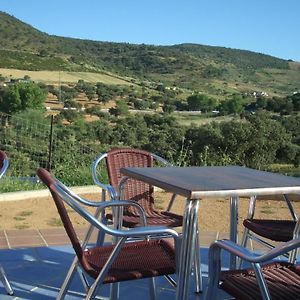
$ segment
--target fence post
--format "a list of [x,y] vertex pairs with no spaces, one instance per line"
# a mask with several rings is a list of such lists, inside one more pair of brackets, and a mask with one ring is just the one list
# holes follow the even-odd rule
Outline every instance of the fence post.
[[52,152],[53,136],[53,127],[54,115],[51,115],[50,122],[50,130],[49,139],[48,156],[48,160],[47,167],[48,171],[51,171],[52,163]]

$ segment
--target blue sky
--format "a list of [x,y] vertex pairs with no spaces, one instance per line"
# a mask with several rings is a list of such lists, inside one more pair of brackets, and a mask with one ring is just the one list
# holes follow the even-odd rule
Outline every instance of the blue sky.
[[209,45],[249,50],[267,54],[286,59],[292,59],[300,62],[300,0],[147,0],[87,0],[83,1],[73,0],[53,0],[49,1],[35,0],[0,0],[0,10],[8,13],[44,32],[55,35],[102,41],[124,42],[140,44],[170,45],[188,42]]

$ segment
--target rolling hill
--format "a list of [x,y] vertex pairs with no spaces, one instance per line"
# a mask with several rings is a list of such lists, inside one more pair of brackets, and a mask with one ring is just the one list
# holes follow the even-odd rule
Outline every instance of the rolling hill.
[[55,36],[40,31],[8,14],[0,12],[0,68],[38,71],[90,72],[104,74],[128,81],[128,78],[132,78],[136,81],[143,81],[160,82],[166,85],[201,91],[222,98],[230,93],[239,92],[265,91],[270,95],[286,95],[300,90],[300,63],[289,61],[263,54],[242,50],[193,44],[184,44],[169,46],[140,45],[124,43],[117,43],[85,40]]

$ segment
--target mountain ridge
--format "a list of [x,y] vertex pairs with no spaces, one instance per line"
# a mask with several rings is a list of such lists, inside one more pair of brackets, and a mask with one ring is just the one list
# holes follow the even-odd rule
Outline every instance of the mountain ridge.
[[109,72],[114,73],[118,76],[128,76],[142,80],[146,80],[206,92],[213,95],[219,95],[236,91],[249,91],[266,89],[269,93],[273,92],[283,94],[299,89],[300,73],[300,64],[293,62],[293,69],[290,61],[268,55],[250,51],[229,48],[188,43],[166,46],[162,46],[98,41],[50,35],[37,29],[30,25],[4,12],[0,12],[0,53],[0,68],[10,68],[37,71],[42,70],[80,71],[99,72]]

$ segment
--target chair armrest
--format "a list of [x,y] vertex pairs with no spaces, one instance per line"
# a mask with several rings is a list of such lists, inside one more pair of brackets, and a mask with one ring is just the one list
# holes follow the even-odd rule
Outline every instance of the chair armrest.
[[100,162],[107,157],[107,153],[103,153],[105,154],[102,154],[97,158],[93,162],[91,167],[92,175],[93,180],[96,185],[105,190],[109,193],[111,199],[116,199],[118,196],[117,192],[111,185],[107,184],[104,183],[100,181],[97,175],[97,167]]
[[[119,195],[120,199],[123,199],[124,193],[125,185],[128,179],[130,179],[130,177],[126,176],[124,177],[123,177],[119,184]],[[177,194],[172,194],[172,196],[167,207],[166,211],[171,211],[173,205],[175,200],[176,200]]]
[[100,204],[104,202],[99,201],[94,201],[85,199],[76,194],[67,187],[62,183],[58,181],[56,181],[55,185],[60,187],[64,192],[69,194],[70,195],[75,199],[82,204],[93,207],[97,207],[102,205]]
[[260,255],[256,255],[251,251],[229,240],[220,240],[216,241],[210,246],[209,251],[209,277],[205,300],[215,300],[220,278],[221,264],[221,250],[225,250],[241,258],[246,261],[251,263],[257,277],[261,293],[264,295],[270,295],[264,281],[259,264],[270,260],[282,254],[292,250],[300,246],[300,239],[294,239],[280,245],[264,254]]
[[163,158],[153,153],[151,153],[151,154],[154,159],[155,160],[163,164],[167,167],[171,167],[173,166],[170,162]]
[[210,252],[217,252],[215,249],[220,248],[229,252],[251,263],[262,263],[270,260],[294,249],[300,247],[300,238],[291,240],[280,245],[261,255],[256,254],[253,252],[229,240],[219,240],[213,243],[210,247]]
[[[100,230],[104,230],[108,234],[119,237],[131,237],[142,236],[146,237],[150,235],[170,235],[176,239],[180,238],[179,233],[172,229],[167,227],[159,227],[155,226],[147,227],[142,227],[124,230],[116,229],[111,228],[104,224],[80,205],[85,203],[77,201],[80,197],[78,196],[74,197],[74,194],[67,189],[63,187],[63,185],[56,182],[54,183],[57,192],[63,200],[65,202],[90,223],[94,226]],[[121,201],[98,202],[96,206],[94,202],[92,206],[97,207],[100,211],[108,207],[130,205],[135,205],[143,214],[143,209],[138,203],[131,201],[126,201]]]
[[124,200],[120,201],[121,200],[115,201],[113,200],[105,202],[101,202],[91,201],[83,198],[79,196],[66,187],[65,185],[60,182],[56,181],[55,184],[64,195],[68,195],[69,197],[74,199],[79,203],[88,206],[93,207],[97,207],[100,214],[105,208],[110,207],[135,206],[138,209],[140,213],[140,217],[141,221],[144,226],[147,226],[147,222],[144,208],[141,205],[134,201],[128,201]]
[[139,210],[140,214],[141,224],[142,222],[143,226],[147,226],[147,221],[145,211],[143,207],[139,204],[137,202],[126,200],[120,200],[116,201],[112,201],[99,203],[102,205],[98,205],[100,212],[104,210],[105,208],[110,207],[117,207],[130,206],[134,206]]
[[164,236],[169,237],[171,236],[176,239],[181,239],[181,235],[178,232],[171,228],[163,226],[150,226],[146,227],[138,227],[132,228],[125,230],[114,230],[116,231],[116,235],[122,237],[137,237],[142,236],[147,237],[156,235],[160,237]]

